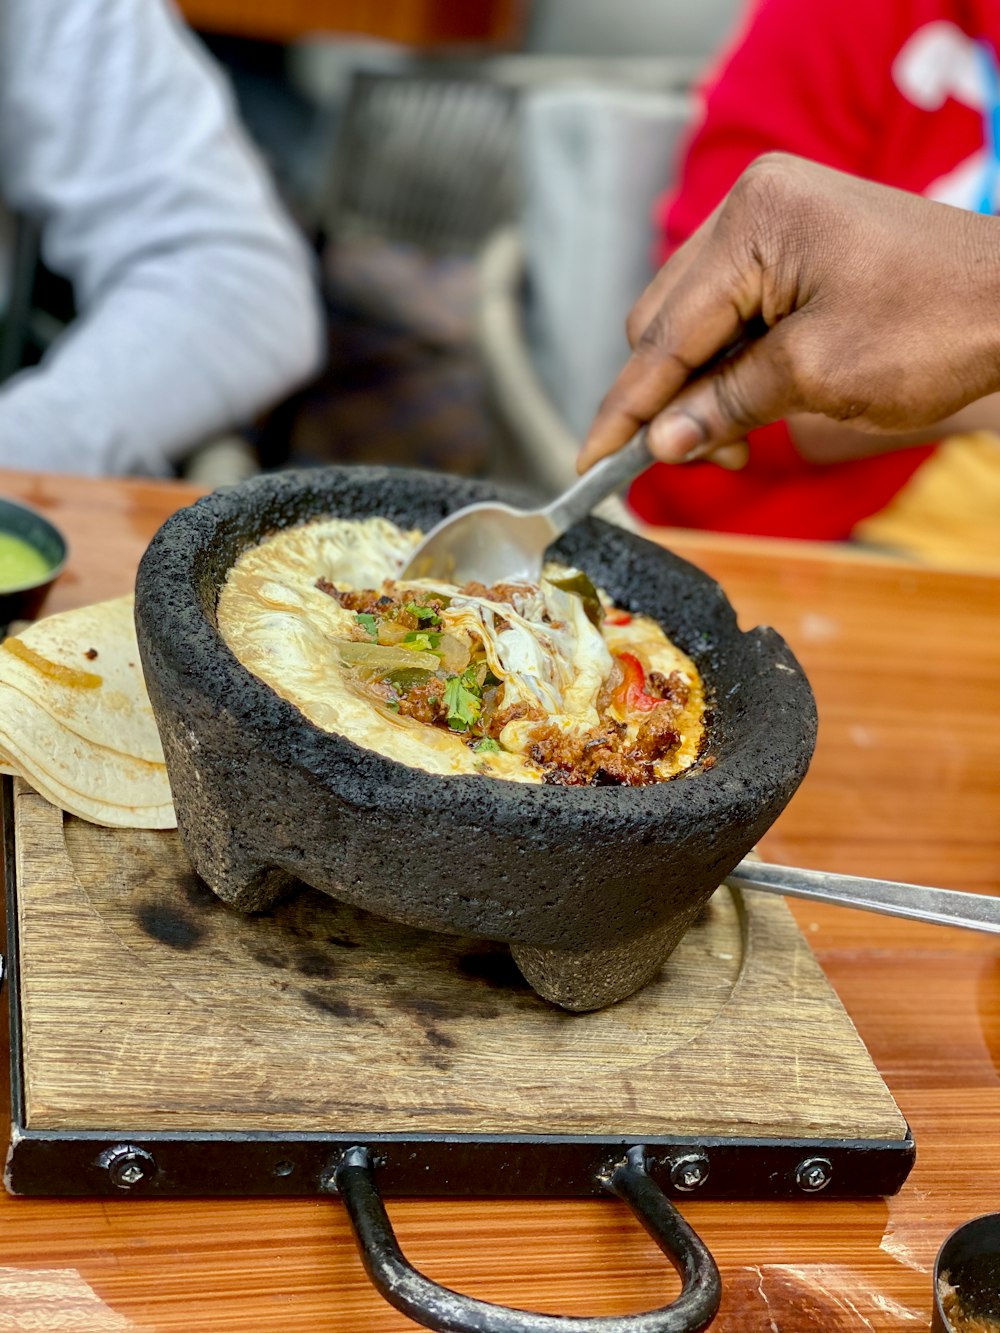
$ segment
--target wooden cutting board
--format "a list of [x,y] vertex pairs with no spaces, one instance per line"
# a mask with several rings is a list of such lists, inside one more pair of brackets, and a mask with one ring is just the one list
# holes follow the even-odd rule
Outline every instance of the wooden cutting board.
[[896,1143],[907,1138],[905,1121],[781,899],[720,889],[652,986],[613,1008],[580,1016],[552,1008],[526,987],[502,945],[428,933],[387,923],[303,888],[267,915],[244,918],[221,904],[194,874],[175,833],[103,829],[64,815],[18,781],[14,787],[18,956],[24,1128],[31,1131],[296,1130],[337,1133],[525,1134],[863,1139]]

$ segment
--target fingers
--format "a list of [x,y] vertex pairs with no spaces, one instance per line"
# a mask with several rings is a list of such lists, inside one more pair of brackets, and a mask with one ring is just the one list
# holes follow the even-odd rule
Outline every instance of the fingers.
[[[657,307],[636,342],[633,354],[609,391],[597,413],[577,465],[581,471],[621,447],[677,395],[693,373],[737,339],[749,317],[759,311],[759,275],[752,270],[741,272],[734,262],[731,250],[719,248],[713,232],[707,230],[693,247],[675,257],[681,261],[675,271],[668,262],[656,281]],[[663,447],[673,454],[694,449],[705,438],[691,422],[674,421],[670,427],[662,425]]]
[[626,322],[626,333],[630,348],[634,350],[661,307],[670,299],[675,288],[699,257],[713,230],[720,209],[716,211],[681,245],[661,268],[634,305]]
[[[651,453],[660,461],[674,463],[710,456],[725,466],[739,463],[749,431],[779,419],[801,404],[789,342],[795,333],[792,316],[688,384],[650,424],[647,437]],[[692,434],[698,437],[692,445]]]

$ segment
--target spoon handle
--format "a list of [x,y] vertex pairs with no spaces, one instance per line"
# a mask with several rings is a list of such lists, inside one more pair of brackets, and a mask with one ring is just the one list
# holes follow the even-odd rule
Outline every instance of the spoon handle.
[[1000,899],[991,896],[777,865],[747,859],[741,862],[727,879],[734,886],[835,904],[935,924],[956,926],[1000,935]]
[[647,446],[644,428],[624,447],[595,465],[577,481],[540,512],[552,525],[553,538],[560,535],[591,512],[595,506],[633,480],[654,461]]

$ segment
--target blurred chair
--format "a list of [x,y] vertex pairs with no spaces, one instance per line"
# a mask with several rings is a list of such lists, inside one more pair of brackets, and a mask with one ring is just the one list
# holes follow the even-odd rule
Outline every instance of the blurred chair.
[[566,87],[532,92],[523,101],[521,153],[525,189],[520,226],[498,228],[481,253],[478,339],[496,413],[523,466],[531,469],[540,487],[551,494],[575,477],[575,459],[583,436],[602,395],[629,354],[623,326],[629,309],[654,272],[653,206],[656,198],[670,180],[680,135],[691,118],[693,101],[686,91],[634,93],[618,89]]
[[412,71],[395,72],[355,71],[339,128],[321,225],[329,242],[336,244],[359,235],[412,244],[434,253],[472,253],[499,218],[513,215],[517,193],[514,146],[515,97],[512,90],[491,82],[424,65]]
[[301,463],[336,462],[424,466],[476,477],[492,473],[496,438],[482,410],[481,375],[474,346],[475,256],[497,219],[516,216],[516,93],[476,75],[476,62],[415,60],[399,68],[354,68],[329,111],[336,124],[328,182],[316,220],[329,320],[331,357],[325,374],[301,394],[295,413],[265,438],[274,462],[282,429],[292,460]]
[[[316,220],[325,280],[344,365],[302,403],[302,415],[292,428],[292,450],[302,460],[404,461],[402,436],[409,436],[411,461],[519,481],[540,494],[552,492],[573,475],[574,433],[582,430],[603,380],[608,383],[624,354],[623,316],[649,275],[651,202],[668,177],[677,133],[689,115],[688,90],[700,62],[689,57],[596,59],[557,56],[503,55],[482,59],[414,57],[387,65],[346,69],[341,51],[328,89],[329,115],[336,126],[329,180]],[[448,420],[434,411],[435,383],[446,384],[447,362],[467,375],[478,305],[479,341],[502,411],[513,415],[495,448],[472,431],[469,399]],[[534,366],[522,333],[522,288],[528,290]],[[434,443],[413,422],[440,423],[442,437]],[[319,49],[312,52],[310,83],[320,80]],[[477,295],[474,256],[485,248]],[[413,372],[415,357],[426,356],[427,374]],[[368,346],[365,368],[349,361]],[[520,220],[520,246],[507,230]],[[394,362],[399,382],[387,387]],[[487,238],[502,229],[495,250]]]

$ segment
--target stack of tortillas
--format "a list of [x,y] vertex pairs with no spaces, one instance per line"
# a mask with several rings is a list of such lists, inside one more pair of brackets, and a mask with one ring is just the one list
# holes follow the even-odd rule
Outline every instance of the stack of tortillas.
[[158,829],[177,827],[159,735],[143,679],[133,621],[133,598],[129,596],[45,618],[0,644],[0,770],[23,777],[40,795],[67,811],[95,824]]

